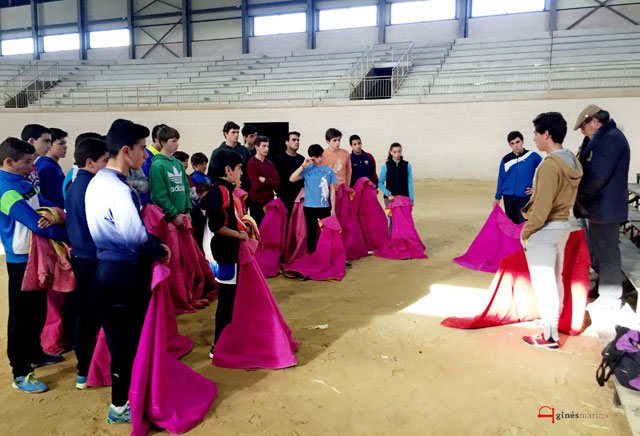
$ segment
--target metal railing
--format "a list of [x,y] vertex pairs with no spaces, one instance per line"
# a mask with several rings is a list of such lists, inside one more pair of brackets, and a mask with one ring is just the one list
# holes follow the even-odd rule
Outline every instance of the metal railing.
[[351,87],[355,89],[369,73],[372,69],[374,65],[375,58],[373,54],[375,46],[371,45],[368,49],[363,55],[354,65],[348,72],[348,76]]
[[395,94],[401,85],[403,81],[409,72],[412,65],[413,59],[413,50],[414,44],[410,43],[403,54],[398,60],[392,70],[391,78],[392,86],[392,94]]
[[[22,96],[40,107],[74,107],[103,106],[110,107],[133,106],[139,107],[189,105],[229,105],[251,103],[263,103],[312,102],[349,100],[352,90],[351,77],[340,77],[316,79],[240,81],[181,85],[163,85],[60,88],[55,87],[44,92],[37,88],[23,90]],[[394,91],[394,97],[422,97],[431,95],[468,94],[548,93],[558,91],[640,88],[640,62],[620,64],[569,65],[549,68],[545,67],[535,72],[518,74],[517,70],[494,72],[468,70],[460,74],[409,73]],[[361,84],[368,90],[367,99],[388,98],[389,88],[395,80],[393,76],[364,77]]]
[[46,65],[34,64],[29,66],[0,86],[0,94],[2,98],[4,106],[8,108],[20,108],[25,107],[37,100],[43,92],[54,86],[59,81],[59,65],[56,63],[52,65]]

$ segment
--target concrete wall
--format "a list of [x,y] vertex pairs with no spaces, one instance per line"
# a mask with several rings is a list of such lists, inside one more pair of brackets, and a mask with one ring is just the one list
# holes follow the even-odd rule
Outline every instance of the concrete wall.
[[[578,113],[589,103],[595,103],[608,110],[627,136],[632,148],[631,180],[635,180],[635,173],[640,172],[640,160],[634,157],[640,153],[640,129],[637,122],[637,108],[640,104],[640,97],[556,100],[538,100],[412,104],[376,104],[323,107],[212,109],[155,111],[150,110],[101,112],[82,111],[78,112],[37,112],[3,111],[0,117],[0,136],[18,135],[25,123],[41,123],[62,128],[70,132],[72,141],[78,133],[91,130],[105,133],[113,119],[124,117],[149,126],[162,122],[175,126],[181,133],[181,149],[191,154],[197,151],[208,153],[222,141],[222,126],[228,119],[237,122],[289,122],[290,128],[301,132],[301,150],[305,151],[314,142],[324,144],[324,132],[329,127],[336,127],[344,133],[342,147],[349,149],[347,138],[355,132],[362,137],[365,150],[373,154],[379,164],[385,160],[390,143],[397,141],[403,144],[405,158],[412,163],[415,178],[495,179],[501,157],[510,151],[506,141],[507,132],[518,129],[525,137],[525,148],[536,150],[532,138],[532,119],[539,113],[549,111],[561,111],[571,127]],[[569,131],[565,146],[575,152],[583,139],[578,132]],[[68,157],[62,163],[65,171],[71,166],[73,150],[69,149]]]
[[456,38],[458,33],[458,20],[447,20],[443,21],[437,21],[425,23],[417,23],[386,26],[385,30],[386,34],[386,39],[388,43],[413,41],[418,45],[422,44],[452,40]]
[[473,18],[469,19],[468,36],[470,37],[504,36],[518,34],[518,35],[544,32],[548,30],[548,12],[541,12],[537,13],[527,13],[508,15],[494,16]]

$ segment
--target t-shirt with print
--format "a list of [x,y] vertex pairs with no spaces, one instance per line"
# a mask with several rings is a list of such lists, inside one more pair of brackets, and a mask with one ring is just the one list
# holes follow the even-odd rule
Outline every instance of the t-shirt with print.
[[322,166],[310,165],[301,172],[300,176],[305,182],[305,188],[304,207],[317,208],[321,208],[330,207],[330,185],[337,183],[337,178],[333,170],[327,166]]

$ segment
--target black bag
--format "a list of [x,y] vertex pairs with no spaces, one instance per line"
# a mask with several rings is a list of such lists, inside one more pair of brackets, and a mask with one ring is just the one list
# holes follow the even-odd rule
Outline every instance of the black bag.
[[[606,345],[602,352],[603,359],[596,372],[596,380],[600,386],[604,386],[605,382],[614,374],[619,383],[625,387],[634,390],[640,390],[629,383],[640,376],[640,349],[637,341],[631,340],[629,349],[620,349],[616,346],[619,339],[625,335],[630,329],[616,325],[616,335],[615,339]],[[636,349],[632,352],[630,349]]]

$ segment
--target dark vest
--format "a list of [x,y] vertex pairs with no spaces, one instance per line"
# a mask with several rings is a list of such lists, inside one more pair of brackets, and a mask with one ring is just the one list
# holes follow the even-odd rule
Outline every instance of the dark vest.
[[386,162],[387,170],[386,183],[386,187],[391,193],[393,195],[409,196],[408,183],[408,163],[401,158],[397,165],[392,159]]

